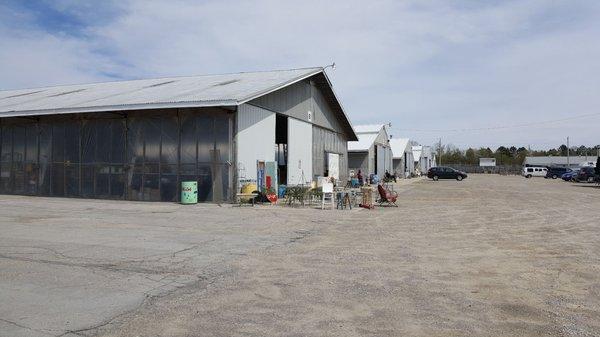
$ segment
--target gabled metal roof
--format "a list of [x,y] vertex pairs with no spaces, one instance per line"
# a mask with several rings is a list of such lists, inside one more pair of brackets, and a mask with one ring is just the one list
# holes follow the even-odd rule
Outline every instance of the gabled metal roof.
[[382,129],[385,133],[385,137],[389,140],[389,133],[387,124],[372,124],[368,125],[360,125],[354,126],[354,130],[358,138],[354,142],[349,139],[348,146],[348,151],[361,152],[368,151],[382,131]]
[[390,139],[390,146],[392,150],[393,156],[393,158],[401,158],[403,157],[405,152],[412,152],[412,148],[410,147],[409,146],[409,139],[407,138],[392,138],[394,139]]
[[33,116],[59,114],[169,108],[227,106],[237,106],[290,85],[308,78],[314,78],[323,91],[328,102],[332,105],[347,133],[349,140],[357,139],[349,119],[337,97],[327,76],[322,67],[296,69],[194,76],[107,82],[0,91],[0,118],[5,117]]
[[288,70],[193,76],[135,80],[58,86],[41,88],[0,91],[0,113],[3,118],[13,114],[30,112],[35,114],[50,110],[54,113],[65,113],[82,110],[87,111],[99,108],[121,109],[131,107],[151,108],[157,105],[181,105],[198,106],[237,105],[323,71],[321,67]]
[[356,133],[360,134],[361,133],[378,133],[386,126],[383,124],[371,124],[369,125],[358,125],[354,127]]
[[323,68],[305,68],[289,70],[239,73],[135,80],[59,86],[28,89],[0,91],[0,117],[6,117],[87,112],[144,109],[187,107],[235,106],[319,73],[323,72]]
[[356,135],[358,136],[358,141],[348,141],[348,152],[363,152],[368,151],[373,144],[377,138],[378,134],[376,133],[360,133]]
[[417,145],[413,146],[412,145],[412,149],[413,157],[415,161],[419,161],[421,157],[423,149],[423,146]]

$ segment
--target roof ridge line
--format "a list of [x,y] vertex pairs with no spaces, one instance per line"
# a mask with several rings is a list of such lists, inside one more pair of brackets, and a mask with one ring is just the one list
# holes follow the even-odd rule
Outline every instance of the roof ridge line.
[[144,78],[122,79],[94,82],[81,83],[61,84],[47,86],[33,87],[22,88],[12,89],[0,89],[0,92],[23,90],[48,89],[52,88],[72,86],[85,85],[90,85],[110,83],[127,82],[143,81],[152,80],[162,80],[172,78],[191,78],[198,77],[219,76],[223,75],[246,74],[257,73],[280,72],[302,70],[315,69],[323,69],[323,67],[299,67],[301,68],[278,69],[269,70],[247,71],[237,72],[217,73],[207,74],[191,75],[169,76],[154,77]]

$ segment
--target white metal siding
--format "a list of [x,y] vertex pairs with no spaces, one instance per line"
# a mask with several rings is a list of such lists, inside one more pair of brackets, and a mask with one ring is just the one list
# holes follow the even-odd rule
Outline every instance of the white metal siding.
[[241,104],[237,113],[237,157],[238,179],[241,181],[251,181],[256,182],[257,176],[257,169],[256,165],[257,161],[275,161],[275,113],[269,111],[249,104]]
[[312,124],[291,118],[288,118],[288,185],[294,185],[310,183],[312,180],[312,137],[313,135]]
[[323,175],[325,170],[325,153],[333,153],[340,154],[339,163],[339,179],[346,180],[348,173],[348,163],[347,138],[342,134],[313,125],[313,160],[312,164],[313,178]]
[[[327,102],[321,90],[316,86],[312,84],[310,80],[303,80],[287,87],[266,95],[257,98],[249,102],[255,105],[261,106],[297,119],[310,122],[318,126],[341,133],[345,132],[339,120],[330,106]],[[309,121],[308,116],[309,110],[313,116],[312,121]]]

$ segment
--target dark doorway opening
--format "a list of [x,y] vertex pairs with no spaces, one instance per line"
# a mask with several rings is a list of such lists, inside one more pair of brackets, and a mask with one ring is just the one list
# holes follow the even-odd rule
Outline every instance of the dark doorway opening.
[[378,147],[376,144],[374,147],[374,174],[377,174],[378,170]]
[[283,185],[287,185],[287,162],[288,128],[288,117],[283,115],[276,115],[276,129],[275,136],[276,150],[275,160],[277,161],[278,169],[278,182]]

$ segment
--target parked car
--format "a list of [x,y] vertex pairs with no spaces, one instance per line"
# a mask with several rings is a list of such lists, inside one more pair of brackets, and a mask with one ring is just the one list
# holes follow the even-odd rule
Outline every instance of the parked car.
[[561,167],[548,167],[547,172],[545,176],[545,178],[549,178],[556,179],[560,177],[564,174],[573,171],[569,168]]
[[455,179],[459,181],[464,180],[468,176],[465,172],[459,171],[449,167],[443,167],[434,167],[429,169],[427,173],[427,177],[436,181],[440,179]]
[[572,177],[572,180],[576,182],[594,182],[595,180],[595,168],[593,167],[583,167],[579,170],[578,174]]
[[527,178],[536,177],[545,177],[547,173],[548,169],[545,167],[523,167],[522,175]]
[[577,175],[579,171],[579,169],[575,169],[569,172],[564,173],[561,177],[564,181],[571,181],[575,175]]

